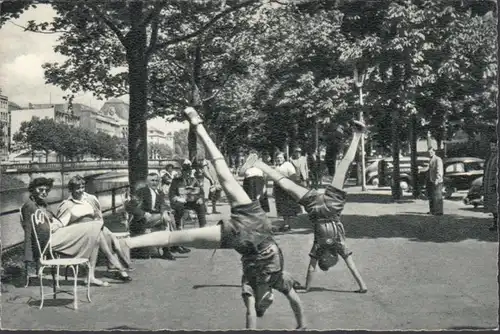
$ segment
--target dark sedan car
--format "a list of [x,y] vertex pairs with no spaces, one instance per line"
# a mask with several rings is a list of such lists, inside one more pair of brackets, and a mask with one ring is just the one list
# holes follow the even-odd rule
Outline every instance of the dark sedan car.
[[445,198],[450,198],[454,192],[462,190],[469,190],[473,182],[483,176],[484,172],[484,160],[479,158],[471,157],[459,157],[457,158],[448,158],[443,161],[444,173],[444,183],[443,190]]
[[483,205],[483,200],[482,185],[483,177],[481,177],[473,181],[467,195],[464,199],[464,204],[469,205],[473,205],[474,208],[476,208],[480,205]]
[[[413,180],[411,172],[411,158],[402,156],[400,159],[400,188],[404,191],[411,192],[412,188]],[[382,159],[378,162],[378,166],[379,186],[390,186],[392,182],[393,162],[393,158],[392,157],[388,158]],[[425,183],[426,172],[428,169],[430,158],[425,156],[417,156],[418,180],[419,184],[423,187]]]

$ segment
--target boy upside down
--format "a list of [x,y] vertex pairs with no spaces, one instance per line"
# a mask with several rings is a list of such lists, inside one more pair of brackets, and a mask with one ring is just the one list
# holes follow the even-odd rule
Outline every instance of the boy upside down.
[[131,238],[126,241],[129,248],[136,248],[152,246],[186,246],[203,249],[226,248],[233,249],[242,255],[243,274],[242,281],[242,295],[246,308],[246,328],[256,329],[257,317],[262,317],[273,300],[273,289],[277,290],[286,296],[295,315],[298,330],[306,327],[300,299],[294,288],[294,281],[288,273],[284,271],[284,260],[281,250],[272,236],[271,224],[257,201],[253,202],[233,176],[222,155],[211,139],[203,125],[200,117],[194,108],[185,108],[184,113],[196,131],[212,161],[221,185],[227,196],[231,206],[231,218],[225,221],[221,220],[218,225],[179,231],[160,231]]
[[367,293],[367,288],[352,259],[352,252],[345,246],[345,231],[340,220],[340,216],[345,204],[346,192],[342,190],[351,164],[355,157],[359,141],[365,129],[365,125],[358,121],[354,121],[354,134],[348,149],[336,170],[331,184],[327,186],[323,194],[314,189],[310,190],[285,177],[262,161],[254,154],[250,154],[242,168],[243,172],[246,168],[255,167],[260,169],[282,188],[294,197],[305,209],[313,226],[314,234],[314,243],[310,253],[310,261],[307,274],[305,287],[294,286],[298,289],[303,288],[308,292],[312,283],[313,273],[318,263],[321,270],[326,271],[337,263],[339,255],[343,258],[359,286],[358,293]]

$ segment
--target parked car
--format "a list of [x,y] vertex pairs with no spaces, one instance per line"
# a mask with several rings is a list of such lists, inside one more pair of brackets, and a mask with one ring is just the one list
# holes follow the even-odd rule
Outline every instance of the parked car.
[[472,181],[471,187],[470,187],[467,195],[463,200],[465,205],[472,205],[476,209],[479,205],[483,205],[483,197],[482,188],[483,176]]
[[379,182],[378,171],[378,163],[382,159],[378,158],[376,159],[372,159],[371,161],[367,161],[366,174],[366,184],[369,184],[374,186],[378,186]]
[[479,158],[471,157],[459,157],[455,158],[448,158],[443,161],[444,173],[444,178],[443,191],[445,198],[449,198],[456,192],[462,190],[469,190],[471,187],[473,182],[483,176],[484,172],[484,160]]
[[[412,191],[413,179],[411,171],[411,157],[400,157],[400,188],[404,191]],[[378,163],[378,170],[379,186],[390,186],[392,182],[393,162],[393,157],[381,159]],[[421,186],[426,186],[423,183],[425,179],[425,174],[428,169],[430,158],[423,156],[417,156],[418,177],[418,181]]]
[[[367,185],[371,184],[377,186],[378,184],[378,176],[377,178],[378,172],[378,161],[382,158],[372,157],[367,157],[365,160],[365,180]],[[349,178],[357,178],[357,163],[355,160],[351,165],[349,173]]]

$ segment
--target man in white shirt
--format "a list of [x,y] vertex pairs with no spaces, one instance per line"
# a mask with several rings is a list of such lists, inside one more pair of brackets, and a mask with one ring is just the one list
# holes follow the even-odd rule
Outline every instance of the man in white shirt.
[[429,148],[428,152],[431,159],[429,163],[428,180],[428,189],[430,214],[435,215],[443,215],[443,197],[442,193],[443,185],[443,162],[441,158],[435,154],[434,148]]
[[296,173],[299,179],[299,183],[306,188],[309,184],[309,170],[306,156],[302,156],[302,150],[300,147],[296,147],[290,160],[290,161],[295,168],[296,169]]
[[[158,191],[160,179],[159,175],[156,173],[149,173],[147,181],[147,186],[138,189],[136,195],[137,199],[137,203],[131,211],[133,215],[133,221],[131,222],[130,229],[133,234],[141,234],[148,233],[152,231],[163,230],[171,230],[172,219],[170,218],[171,210],[169,205],[165,198],[164,194]],[[164,246],[162,257],[171,260],[175,260],[175,258],[172,254],[170,248]]]

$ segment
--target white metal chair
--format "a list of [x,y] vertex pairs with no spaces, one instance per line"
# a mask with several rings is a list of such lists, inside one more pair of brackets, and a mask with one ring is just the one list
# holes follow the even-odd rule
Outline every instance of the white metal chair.
[[32,225],[39,253],[40,254],[38,275],[40,282],[40,288],[41,298],[40,309],[43,307],[45,294],[44,295],[43,282],[43,270],[48,267],[52,269],[55,267],[57,270],[57,278],[53,280],[53,292],[46,295],[53,295],[56,300],[56,294],[62,292],[71,294],[71,291],[67,290],[61,290],[57,291],[59,276],[59,267],[62,266],[70,267],[73,271],[74,281],[73,295],[74,299],[74,309],[78,310],[77,286],[78,270],[80,265],[84,265],[88,267],[87,288],[87,298],[90,303],[90,263],[88,259],[82,258],[56,258],[53,253],[51,244],[52,238],[52,232],[49,233],[49,239],[46,245],[42,249],[36,227],[47,223],[47,230],[50,230],[50,219],[43,210],[38,209],[31,217]]
[[[26,289],[29,285],[30,279],[31,278],[29,272],[29,261],[25,261],[25,269],[24,267],[25,273],[24,271],[26,282],[25,287]],[[22,212],[22,207],[19,208],[20,221],[21,225],[23,224],[24,220],[24,218]],[[36,261],[36,271],[38,271],[38,261]],[[26,234],[25,237],[26,239]],[[24,233],[26,233],[25,231]]]

